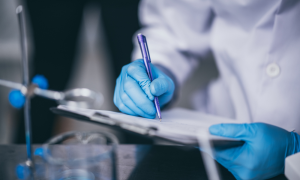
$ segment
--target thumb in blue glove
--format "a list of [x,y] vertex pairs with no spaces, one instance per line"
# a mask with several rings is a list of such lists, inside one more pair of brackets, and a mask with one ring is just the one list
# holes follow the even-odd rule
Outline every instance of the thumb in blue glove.
[[174,83],[170,77],[169,77],[157,68],[154,65],[150,64],[153,77],[154,80],[151,82],[148,76],[142,59],[139,59],[123,67],[121,73],[116,81],[116,85],[114,95],[114,104],[118,107],[120,111],[131,115],[140,116],[148,118],[155,118],[156,112],[153,100],[154,100],[154,96],[158,96],[161,107],[170,101],[173,95],[175,87]]
[[300,137],[296,133],[287,131],[278,127],[272,125],[261,123],[253,123],[251,124],[222,124],[214,125],[209,128],[211,134],[226,137],[233,138],[245,141],[245,142],[242,146],[226,149],[214,149],[214,158],[225,167],[238,179],[265,179],[273,177],[284,172],[284,162],[286,157],[299,151],[300,147],[299,143]]

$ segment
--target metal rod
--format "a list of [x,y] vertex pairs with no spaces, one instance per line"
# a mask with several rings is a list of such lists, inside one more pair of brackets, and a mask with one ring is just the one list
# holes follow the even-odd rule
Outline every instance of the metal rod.
[[29,76],[28,67],[27,50],[27,43],[26,34],[25,23],[25,19],[23,11],[23,7],[22,6],[18,6],[16,10],[16,11],[18,18],[19,25],[20,31],[21,49],[22,57],[22,61],[23,79],[23,85],[25,85],[27,87],[29,84]]
[[[213,154],[213,149],[211,141],[210,141],[208,132],[203,132],[203,130],[199,130],[197,133],[197,137],[199,146],[199,148],[202,148],[202,150],[200,150],[202,157],[203,163],[204,163],[208,179],[211,180],[221,180],[220,174],[218,169],[217,164],[213,158],[214,152]],[[209,157],[210,156],[212,157]]]
[[3,80],[0,79],[0,85],[14,89],[20,90],[25,95],[27,88],[21,84],[9,81]]
[[58,101],[61,100],[63,100],[65,96],[63,92],[52,91],[50,90],[46,90],[38,88],[35,88],[34,90],[34,94],[42,97]]
[[[29,71],[27,55],[27,42],[26,38],[25,21],[23,10],[23,6],[18,6],[16,10],[16,11],[18,18],[19,25],[20,31],[21,46],[22,60],[23,80],[23,85],[28,88],[29,82]],[[32,154],[31,135],[31,128],[30,109],[30,97],[26,96],[26,99],[24,107],[25,123],[25,130],[27,151],[27,155],[28,161],[32,161]]]

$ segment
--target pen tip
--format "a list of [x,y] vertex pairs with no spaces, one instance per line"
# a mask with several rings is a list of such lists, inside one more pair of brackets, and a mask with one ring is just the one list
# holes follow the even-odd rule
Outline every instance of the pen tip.
[[161,118],[159,118],[159,119],[161,123]]

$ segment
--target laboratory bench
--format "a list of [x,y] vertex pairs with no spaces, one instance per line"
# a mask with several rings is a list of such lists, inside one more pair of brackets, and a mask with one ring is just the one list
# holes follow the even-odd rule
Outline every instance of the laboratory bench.
[[[116,149],[118,180],[194,180],[207,179],[207,177],[200,153],[197,149],[192,147],[174,146],[143,145],[142,145],[118,145]],[[26,149],[25,145],[0,145],[0,179],[10,180],[11,179],[16,179],[15,170],[18,163],[26,161]],[[230,172],[220,165],[218,165],[222,179],[228,180],[235,179]],[[284,175],[279,175],[272,180],[286,179]],[[41,145],[33,145],[34,150]],[[99,148],[103,148],[102,144]]]

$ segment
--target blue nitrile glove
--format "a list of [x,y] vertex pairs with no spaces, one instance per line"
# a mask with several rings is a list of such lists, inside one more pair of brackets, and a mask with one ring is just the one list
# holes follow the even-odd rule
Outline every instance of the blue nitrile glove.
[[123,67],[121,73],[117,79],[116,84],[114,95],[114,104],[118,107],[121,112],[132,115],[136,116],[140,116],[148,118],[155,118],[156,114],[155,106],[153,100],[154,100],[154,96],[158,96],[159,102],[161,107],[170,101],[173,95],[175,87],[173,80],[161,71],[156,67],[154,65],[150,64],[153,77],[153,82],[150,82],[142,59],[139,59]]
[[233,138],[245,141],[245,142],[242,146],[225,149],[214,149],[214,158],[234,175],[238,179],[265,179],[273,177],[284,172],[284,163],[286,157],[300,151],[300,136],[294,132],[290,132],[272,125],[261,123],[253,123],[249,124],[220,124],[211,126],[209,130],[211,134],[226,137]]

